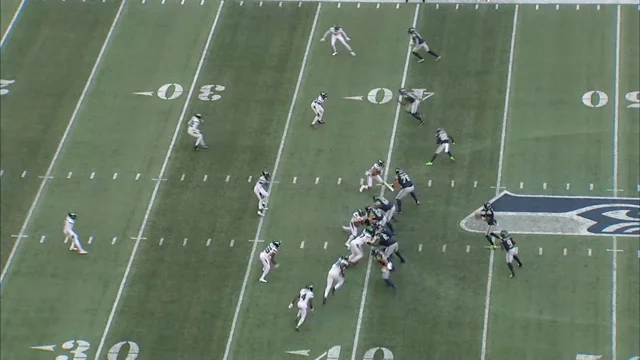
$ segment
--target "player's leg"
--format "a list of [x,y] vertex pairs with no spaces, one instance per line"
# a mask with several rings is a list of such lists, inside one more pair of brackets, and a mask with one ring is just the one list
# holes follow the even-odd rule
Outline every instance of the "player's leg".
[[421,125],[425,124],[421,113],[418,112],[420,101],[416,101],[410,104],[409,112]]
[[441,59],[441,58],[442,57],[430,49],[428,45],[425,43],[423,43],[423,49],[429,54],[435,57],[437,62],[438,61]]
[[382,277],[387,286],[391,287],[394,291],[395,293],[396,288],[395,284],[390,278],[390,270],[385,267],[385,268],[382,269]]
[[266,277],[269,272],[271,268],[271,262],[268,255],[266,253],[262,252],[260,254],[260,259],[263,265],[263,271],[262,275],[259,280],[261,282],[267,283]]
[[78,253],[83,255],[89,253],[85,250],[84,250],[79,238],[79,237],[75,232],[71,231],[70,236],[71,234],[70,238],[72,242],[73,246]]
[[355,54],[350,46],[341,35],[338,39],[345,47],[350,53],[353,56],[355,56]]
[[513,258],[511,251],[507,251],[506,255],[506,259],[507,265],[510,271],[511,272],[510,277],[514,277],[515,276],[515,272],[512,264]]
[[342,277],[339,273],[337,276],[337,282],[335,286],[333,287],[333,291],[334,293],[336,289],[337,291],[344,283],[344,277]]
[[420,49],[420,45],[415,45],[412,50],[411,52],[412,54],[413,55],[418,58],[418,62],[423,62],[424,60],[424,59],[418,52]]
[[304,323],[305,320],[307,315],[307,310],[306,306],[299,304],[299,318],[298,322],[296,326],[296,330],[299,330],[300,326]]
[[333,287],[334,279],[333,272],[332,274],[333,269],[329,271],[327,278],[327,283],[324,294],[323,300],[323,304],[325,304],[330,291],[331,291]]
[[491,235],[495,229],[497,227],[493,224],[490,224],[487,229],[486,234],[485,232],[485,237],[490,244],[490,248],[492,249],[496,249],[496,246]]
[[349,262],[353,264],[356,264],[363,257],[363,253],[361,248],[357,241],[352,241],[350,244],[351,255],[349,257]]
[[351,222],[350,221],[350,226],[346,228],[344,226],[343,228],[348,231],[350,231],[350,234],[345,244],[346,247],[349,247],[349,243],[357,237],[357,229],[355,225]]
[[391,248],[392,254],[396,255],[400,260],[402,264],[406,262],[404,258],[399,251],[399,245],[397,242],[393,244],[388,248]]
[[512,249],[513,253],[513,259],[518,263],[518,267],[522,267],[523,265],[518,255],[519,255],[519,251],[518,247],[514,247],[516,248]]
[[332,56],[334,56],[338,53],[335,45],[338,37],[334,35],[331,36],[331,42],[330,40],[331,46],[333,50]]
[[453,162],[455,159],[450,150],[450,145],[449,143],[445,143],[444,146],[444,150]]
[[433,165],[434,162],[438,155],[442,153],[443,152],[445,148],[444,145],[446,144],[439,144],[434,153],[430,161],[425,164],[428,166]]
[[366,183],[361,186],[359,190],[361,192],[365,190],[370,190],[373,185],[373,178],[367,171],[366,176],[367,176]]

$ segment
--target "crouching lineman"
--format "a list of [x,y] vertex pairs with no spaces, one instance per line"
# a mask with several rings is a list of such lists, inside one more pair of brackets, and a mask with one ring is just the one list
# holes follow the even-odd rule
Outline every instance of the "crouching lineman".
[[379,184],[386,186],[393,193],[394,189],[382,179],[381,174],[385,164],[384,160],[379,160],[373,164],[370,169],[365,172],[365,174],[367,177],[366,184],[361,185],[359,191],[362,192],[365,190],[370,190],[373,185],[373,179]]
[[344,284],[345,271],[349,264],[347,256],[342,256],[333,264],[329,271],[327,278],[327,283],[324,294],[323,301],[323,305],[326,303],[330,290],[333,296],[336,290],[340,288]]
[[398,214],[402,214],[402,201],[409,193],[414,200],[416,205],[420,205],[420,203],[415,192],[415,188],[409,176],[400,168],[395,168],[396,178],[393,184],[400,187],[398,194],[396,197],[397,209]]
[[336,40],[341,42],[345,46],[352,56],[356,55],[351,48],[347,43],[350,39],[345,32],[340,26],[336,25],[325,32],[323,36],[319,41],[324,42],[326,37],[331,33],[331,38],[330,42],[333,50],[332,56],[336,56],[338,53],[335,44],[336,44]]
[[270,173],[267,171],[263,171],[262,174],[254,186],[253,190],[259,201],[258,204],[258,209],[257,214],[260,216],[264,216],[266,210],[268,210],[267,206],[269,194],[268,191],[268,186],[270,177]]
[[349,248],[349,243],[357,237],[357,232],[360,225],[364,224],[367,219],[367,214],[365,210],[359,209],[353,213],[348,226],[342,226],[343,230],[350,233],[349,237],[345,244],[346,247]]
[[353,265],[357,264],[363,257],[363,251],[362,249],[365,243],[370,244],[374,235],[374,230],[373,226],[367,226],[363,231],[360,236],[356,238],[349,243],[351,254],[348,258],[349,264]]
[[300,326],[303,324],[306,318],[308,309],[314,311],[313,303],[312,300],[314,296],[313,292],[314,286],[310,285],[300,290],[299,294],[297,294],[288,307],[289,309],[293,308],[293,304],[296,303],[298,310],[295,321],[297,322],[295,330],[299,331]]
[[199,128],[201,122],[203,122],[201,114],[196,114],[188,121],[188,131],[187,131],[189,135],[196,138],[195,146],[194,147],[197,152],[200,148],[205,149],[209,149],[204,140],[204,137],[202,133]]
[[450,145],[455,145],[455,141],[454,141],[453,137],[449,136],[445,130],[439,127],[436,131],[437,148],[431,160],[424,165],[432,166],[437,156],[444,151],[449,156],[452,161],[456,161],[452,154],[450,150]]
[[384,228],[380,227],[374,239],[373,246],[379,247],[385,258],[385,259],[389,260],[394,254],[400,259],[401,263],[405,263],[405,260],[399,251],[399,246],[397,242],[394,238],[394,234],[387,231]]
[[494,233],[490,234],[497,239],[499,239],[501,243],[501,247],[505,250],[506,254],[506,262],[509,269],[511,273],[510,278],[515,277],[515,272],[512,263],[514,259],[518,263],[518,267],[522,267],[523,265],[519,258],[519,250],[511,236],[506,230],[502,230],[499,236]]
[[371,253],[381,266],[382,278],[387,285],[393,289],[394,293],[397,289],[394,282],[390,278],[391,271],[395,270],[394,269],[393,264],[385,258],[383,254],[378,250],[374,248]]
[[263,271],[262,275],[259,280],[260,282],[267,283],[266,276],[270,271],[272,266],[275,268],[279,268],[279,264],[275,260],[276,255],[279,249],[281,243],[278,241],[271,242],[260,254],[259,257],[263,265]]
[[399,95],[398,102],[403,105],[404,111],[408,113],[418,121],[419,121],[419,125],[423,125],[424,121],[422,115],[418,110],[421,100],[419,96],[410,91],[406,89],[399,89]]
[[85,250],[83,248],[78,235],[74,232],[73,227],[74,227],[77,216],[74,212],[69,212],[66,217],[64,221],[63,233],[67,237],[71,239],[71,243],[70,250],[73,251],[77,251],[77,254],[84,255],[89,253]]
[[374,207],[382,211],[383,217],[379,224],[382,226],[387,226],[392,233],[395,234],[395,231],[392,224],[393,217],[396,211],[395,205],[382,196],[373,196]]

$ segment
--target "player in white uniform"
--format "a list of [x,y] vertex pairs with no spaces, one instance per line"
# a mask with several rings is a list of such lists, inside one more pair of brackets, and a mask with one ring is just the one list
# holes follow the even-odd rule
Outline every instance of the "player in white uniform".
[[326,38],[330,33],[331,39],[330,43],[333,50],[332,56],[336,56],[338,53],[335,44],[336,44],[336,40],[341,42],[345,46],[352,56],[357,55],[353,51],[351,47],[347,43],[350,39],[341,27],[337,25],[335,25],[325,32],[323,36],[320,41],[324,42]]
[[200,148],[205,149],[209,149],[204,140],[204,137],[202,133],[199,128],[201,122],[203,122],[201,114],[196,114],[188,121],[188,129],[187,131],[189,135],[196,138],[195,146],[195,150],[199,150]]
[[260,254],[259,257],[263,265],[263,273],[259,280],[260,282],[267,283],[266,276],[270,271],[272,266],[276,268],[280,266],[275,260],[275,258],[281,243],[278,241],[271,242]]
[[363,231],[360,236],[354,239],[349,243],[349,247],[351,251],[351,254],[348,259],[349,262],[354,265],[358,262],[364,257],[362,248],[365,243],[370,244],[372,240],[374,233],[374,228],[371,226],[367,226]]
[[343,230],[351,233],[348,239],[345,244],[346,247],[349,248],[349,243],[357,237],[358,226],[364,223],[367,218],[366,215],[366,211],[362,210],[363,209],[359,209],[353,213],[348,226],[342,226]]
[[[327,278],[327,283],[324,294],[323,301],[323,305],[326,304],[327,298],[330,291],[335,295],[335,290],[339,289],[344,283],[345,271],[349,264],[347,256],[342,256],[333,264],[329,271]],[[334,282],[336,283],[334,286]]]
[[359,191],[362,192],[365,190],[370,190],[373,185],[373,181],[374,179],[377,183],[385,185],[389,190],[393,192],[393,187],[385,182],[381,177],[381,173],[386,163],[382,160],[378,160],[377,162],[373,164],[371,168],[367,171],[365,173],[367,180],[366,184],[361,185]]
[[296,317],[297,324],[296,327],[296,331],[299,331],[300,326],[303,324],[306,318],[308,309],[314,311],[313,303],[312,300],[314,296],[313,292],[314,286],[310,285],[300,290],[299,294],[297,294],[288,307],[289,309],[293,308],[293,304],[296,303],[298,310]]
[[315,125],[319,123],[320,124],[324,124],[323,117],[324,111],[323,104],[325,100],[328,96],[326,92],[322,91],[320,94],[311,104],[311,107],[314,112],[315,116],[311,124],[311,126],[315,128]]
[[270,173],[267,171],[263,171],[262,174],[254,186],[253,190],[259,201],[258,204],[258,209],[257,214],[260,216],[264,216],[266,210],[268,210],[267,206],[269,194],[268,191],[268,186],[270,177]]
[[75,233],[73,229],[77,216],[74,212],[69,212],[64,221],[63,233],[67,237],[71,239],[71,243],[70,250],[73,251],[77,251],[79,255],[84,255],[89,253],[83,249],[82,245],[80,242],[79,236]]

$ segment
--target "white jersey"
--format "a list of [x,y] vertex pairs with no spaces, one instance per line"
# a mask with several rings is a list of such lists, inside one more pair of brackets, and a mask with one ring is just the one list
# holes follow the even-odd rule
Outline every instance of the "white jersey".
[[72,232],[75,222],[75,220],[69,216],[67,216],[64,221],[64,231],[67,232]]
[[191,129],[199,129],[199,128],[201,121],[200,119],[195,116],[194,116],[189,120],[188,125],[188,127]]
[[278,247],[273,243],[270,243],[262,252],[270,256],[274,256],[278,251]]
[[338,36],[346,38],[348,38],[347,34],[346,34],[342,28],[332,27],[328,30],[327,30],[323,36],[323,38],[326,38],[330,33],[332,37],[336,37]]
[[298,307],[308,307],[309,302],[314,296],[313,292],[306,288],[304,288],[300,290],[298,303]]
[[266,190],[268,186],[268,181],[265,176],[260,176],[255,185],[255,188],[261,188]]
[[367,172],[367,175],[379,175],[382,171],[382,167],[380,164],[376,163],[375,162]]
[[318,96],[313,102],[314,105],[321,105],[323,104],[325,100],[326,99],[321,96]]
[[348,261],[342,258],[339,259],[333,264],[331,270],[339,270],[341,273],[348,265]]
[[352,224],[356,225],[361,222],[365,219],[366,219],[366,216],[360,216],[358,212],[354,212],[352,215],[351,222]]

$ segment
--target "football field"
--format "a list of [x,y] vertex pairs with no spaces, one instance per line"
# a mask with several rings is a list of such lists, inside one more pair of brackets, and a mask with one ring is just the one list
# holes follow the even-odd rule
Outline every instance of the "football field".
[[[10,360],[290,360],[640,360],[640,4],[638,0],[606,1],[397,1],[49,0],[1,1],[0,86],[0,287],[0,358]],[[377,159],[387,162],[383,177],[392,182],[395,168],[404,168],[416,185],[420,206],[407,198],[395,224],[400,251],[407,260],[390,274],[398,288],[395,293],[382,281],[380,267],[365,248],[365,259],[346,271],[345,285],[321,304],[328,270],[345,253],[345,226],[355,210],[372,204],[372,194],[395,200],[396,193],[377,185],[369,192],[358,192],[366,171]],[[475,211],[491,200],[500,226],[514,235],[524,266],[510,279],[503,249],[488,250],[484,223],[474,219]],[[293,311],[286,308],[300,288],[315,285],[315,310],[296,333]],[[277,258],[281,265],[261,284],[259,253],[275,239],[282,242]],[[454,162],[442,153],[432,166],[425,166],[436,148],[435,131],[440,126],[455,138]],[[253,187],[263,170],[271,172],[269,210],[259,218]],[[89,255],[71,252],[62,228],[66,213],[77,212],[76,230]],[[400,87],[421,95],[422,127],[396,101]],[[442,60],[423,53],[424,63],[411,55],[407,28],[415,27]],[[338,23],[348,35],[356,57],[338,43],[336,57],[321,35]],[[203,115],[202,131],[210,148],[195,151],[186,124],[195,112]],[[325,90],[325,125],[310,127],[314,114],[309,104]]]

